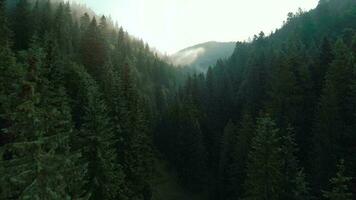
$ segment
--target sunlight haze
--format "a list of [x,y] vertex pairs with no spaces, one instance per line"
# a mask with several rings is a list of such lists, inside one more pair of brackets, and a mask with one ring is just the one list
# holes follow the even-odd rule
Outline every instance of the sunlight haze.
[[237,41],[246,40],[261,31],[263,31],[267,34],[281,26],[286,19],[288,12],[295,12],[300,8],[306,11],[316,7],[318,0],[271,0],[267,1],[255,0],[99,0],[75,0],[86,5],[101,14],[109,15],[121,25],[132,35],[136,37],[141,38],[151,46],[164,53],[172,54],[184,48],[200,43],[210,41]]

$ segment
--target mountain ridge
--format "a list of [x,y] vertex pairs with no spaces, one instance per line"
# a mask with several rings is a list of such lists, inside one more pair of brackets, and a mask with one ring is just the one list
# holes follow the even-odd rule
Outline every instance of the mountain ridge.
[[204,72],[211,66],[216,64],[217,60],[227,58],[232,55],[236,45],[236,42],[229,42],[207,41],[209,42],[200,43],[183,49],[174,54],[170,58],[171,62],[177,66],[181,66],[189,68],[198,72]]

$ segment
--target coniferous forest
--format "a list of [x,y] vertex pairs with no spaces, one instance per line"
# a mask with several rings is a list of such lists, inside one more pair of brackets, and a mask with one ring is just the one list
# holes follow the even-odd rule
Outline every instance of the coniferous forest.
[[[227,59],[220,59],[204,73],[197,74],[188,69],[176,67],[153,50],[141,40],[133,37],[109,17],[96,15],[93,11],[82,5],[54,0],[0,0],[0,200],[240,200],[356,200],[356,0],[321,0],[316,8],[308,12],[289,13],[282,27],[269,34],[261,32],[248,42],[237,42],[233,54]],[[199,194],[184,198],[175,198],[169,195],[173,189],[161,182],[164,178],[172,180],[189,194]]]

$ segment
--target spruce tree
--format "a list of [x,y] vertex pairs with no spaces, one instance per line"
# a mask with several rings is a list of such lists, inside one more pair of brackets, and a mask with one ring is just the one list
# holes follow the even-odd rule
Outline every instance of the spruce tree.
[[73,54],[73,43],[71,34],[71,30],[73,27],[73,23],[71,11],[69,4],[69,3],[63,4],[65,3],[60,3],[55,12],[53,22],[54,25],[53,30],[55,37],[58,42],[60,53],[64,55],[69,55]]
[[41,12],[40,13],[41,15],[40,20],[41,20],[40,22],[38,34],[40,35],[44,35],[45,33],[50,31],[52,29],[53,23],[53,12],[52,5],[50,1],[51,0],[48,0],[44,2],[42,8],[40,8]]
[[342,40],[338,40],[334,50],[335,58],[331,64],[327,73],[321,98],[318,112],[316,116],[316,121],[314,131],[314,156],[315,160],[313,160],[314,172],[314,183],[316,186],[325,187],[329,179],[335,171],[335,167],[331,166],[330,163],[336,163],[338,157],[342,156],[343,157],[348,156],[344,153],[349,144],[347,135],[348,133],[349,119],[352,114],[347,100],[350,93],[350,86],[352,83],[352,71],[353,67],[352,60],[350,53]]
[[89,13],[85,13],[83,14],[85,15],[81,16],[80,21],[80,27],[81,35],[84,35],[88,28],[90,23],[90,18],[88,14]]
[[4,46],[7,45],[9,37],[9,34],[10,30],[8,28],[6,13],[5,8],[5,0],[1,0],[0,3],[0,46]]
[[16,133],[16,138],[8,144],[0,148],[1,152],[2,158],[7,158],[2,161],[2,172],[6,171],[1,178],[2,197],[6,199],[8,198],[25,199],[65,199],[69,198],[78,199],[82,196],[82,192],[77,190],[77,186],[81,184],[84,171],[76,166],[76,161],[79,155],[77,154],[71,154],[69,144],[70,137],[73,131],[68,103],[64,88],[59,85],[55,85],[48,79],[51,69],[43,65],[44,55],[42,48],[38,47],[36,40],[29,51],[24,55],[27,61],[23,65],[27,72],[23,82],[17,93],[21,98],[14,110],[10,110],[10,126],[5,129],[9,133]]
[[20,89],[22,83],[25,71],[23,70],[22,66],[17,63],[14,55],[8,45],[4,44],[5,45],[0,45],[0,72],[1,70],[0,77],[0,146],[4,145],[10,142],[16,137],[17,133],[8,132],[7,129],[11,124],[11,120],[12,112],[18,104],[21,98],[18,95],[19,87]]
[[328,70],[329,66],[332,61],[334,57],[331,43],[329,39],[325,37],[322,42],[320,49],[319,57],[318,61],[318,65],[313,68],[312,68],[315,91],[318,95],[319,96],[323,86],[325,76]]
[[280,145],[280,139],[278,135],[279,130],[277,129],[275,124],[270,117],[266,117],[258,119],[257,126],[256,135],[252,141],[251,151],[248,156],[247,171],[246,170],[247,175],[245,183],[245,195],[246,199],[263,200],[276,200],[281,199],[282,195],[282,189],[283,185],[282,176],[282,166],[279,143]]
[[224,197],[231,186],[228,179],[230,178],[228,173],[232,170],[228,168],[230,163],[230,155],[234,144],[235,146],[236,144],[236,128],[232,121],[229,121],[227,125],[226,125],[224,129],[224,133],[221,140],[220,154],[218,170],[218,177],[219,179],[217,184],[218,186],[217,191],[218,189],[218,198],[220,199],[224,199]]
[[251,142],[254,136],[255,129],[253,120],[250,115],[246,114],[241,121],[240,126],[236,126],[232,127],[231,124],[224,129],[229,132],[223,134],[227,144],[225,159],[225,163],[222,169],[223,171],[222,177],[223,179],[223,184],[220,193],[221,199],[229,198],[227,199],[241,198],[244,191],[243,185],[246,177],[246,170],[247,158],[250,151]]
[[[96,21],[95,17],[94,17],[88,26],[88,27],[84,33],[81,40],[81,52],[80,50],[81,61],[86,68],[90,75],[95,78],[96,81],[99,81],[96,79],[100,74],[100,70],[105,64],[105,60],[107,59],[107,55],[105,47],[105,43],[102,37],[101,36],[99,28]],[[84,21],[87,20],[87,16],[85,15],[83,19]]]
[[152,176],[154,164],[153,148],[152,143],[152,137],[149,132],[149,128],[147,120],[147,115],[144,109],[144,105],[140,99],[131,72],[131,67],[128,60],[121,69],[119,86],[121,95],[120,100],[118,117],[121,130],[121,134],[117,136],[119,140],[117,144],[117,149],[118,155],[122,156],[119,161],[123,167],[124,171],[127,176],[125,180],[128,186],[131,191],[130,198],[136,198],[144,193],[145,188],[149,188],[147,180]]
[[86,80],[82,80],[88,82],[85,88],[87,92],[87,105],[85,109],[84,122],[81,129],[80,137],[81,138],[83,156],[88,165],[88,169],[86,177],[87,183],[86,187],[88,192],[91,194],[90,199],[108,199],[123,198],[123,186],[122,182],[124,178],[121,168],[117,161],[118,155],[117,157],[115,146],[116,143],[113,130],[113,126],[108,116],[108,111],[103,100],[94,81],[89,78]]
[[293,199],[298,200],[307,200],[312,199],[310,192],[310,188],[306,180],[306,176],[303,169],[302,169],[298,171],[295,178],[295,188],[293,192]]
[[280,64],[276,66],[273,70],[273,74],[271,82],[271,88],[269,94],[271,101],[268,107],[269,111],[276,120],[277,124],[282,127],[287,127],[287,123],[294,123],[295,121],[294,116],[296,116],[296,110],[298,106],[297,96],[298,94],[298,90],[296,77],[293,72],[294,68],[292,59],[284,56],[281,57],[279,61]]
[[27,1],[29,0],[19,0],[17,5],[14,11],[11,23],[12,24],[12,28],[14,35],[14,48],[17,50],[24,50],[28,48],[30,43],[30,41],[33,35],[33,29],[32,25],[33,19],[31,16],[31,4]]
[[283,183],[282,192],[282,199],[295,199],[300,198],[299,196],[306,193],[306,183],[303,176],[303,171],[299,167],[299,163],[296,156],[298,150],[297,145],[295,141],[294,130],[290,127],[285,130],[281,130],[280,133],[281,134],[280,139],[281,144],[280,148],[281,152],[282,176],[282,185]]
[[345,169],[344,162],[345,161],[341,160],[337,167],[338,169],[336,176],[330,179],[330,183],[332,187],[330,191],[324,191],[322,196],[329,200],[352,200],[352,194],[349,189],[349,185],[352,179],[349,177],[345,176]]

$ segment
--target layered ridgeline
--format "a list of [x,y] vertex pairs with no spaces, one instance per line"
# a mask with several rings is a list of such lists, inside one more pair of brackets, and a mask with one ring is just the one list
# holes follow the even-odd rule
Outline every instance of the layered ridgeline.
[[114,25],[105,16],[97,17],[90,11],[86,13],[85,8],[75,5],[73,11],[70,4],[47,0],[37,1],[17,0],[8,0],[8,7],[5,0],[0,0],[0,187],[0,199],[39,199],[43,200],[84,199],[149,199],[152,193],[151,180],[155,176],[156,155],[152,141],[152,125],[176,88],[181,76],[177,69],[164,62],[153,53],[148,46],[141,41],[131,37],[121,28]]
[[182,181],[192,189],[210,191],[213,200],[244,199],[284,200],[289,199],[352,199],[351,192],[356,193],[356,98],[356,0],[321,0],[316,9],[306,12],[290,13],[282,28],[267,36],[263,32],[255,36],[252,42],[238,42],[232,56],[226,60],[221,60],[205,74],[199,74],[191,76],[177,94],[175,103],[170,105],[157,130],[156,143],[169,160],[175,165]]

